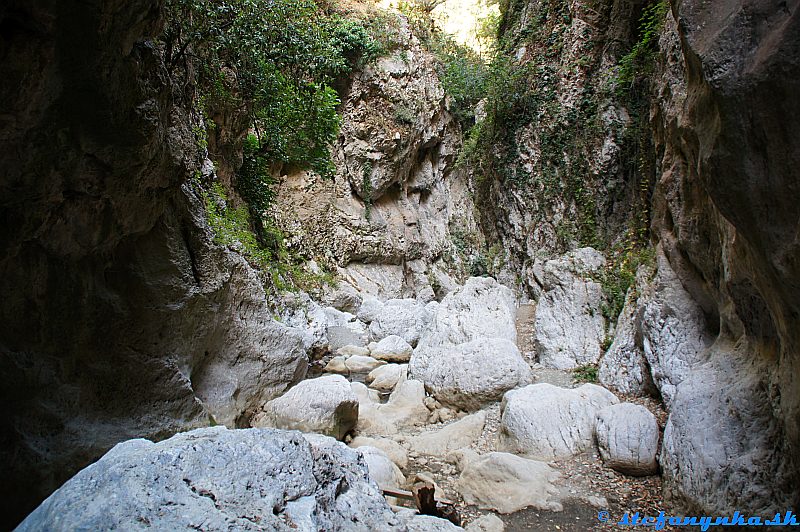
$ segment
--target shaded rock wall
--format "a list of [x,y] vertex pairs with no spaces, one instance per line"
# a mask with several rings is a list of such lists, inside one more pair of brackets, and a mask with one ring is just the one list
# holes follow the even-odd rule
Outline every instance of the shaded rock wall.
[[0,92],[0,246],[3,251],[0,261],[0,392],[4,403],[0,449],[0,466],[6,475],[2,488],[3,518],[12,524],[67,478],[121,440],[139,436],[159,439],[176,431],[216,422],[232,425],[305,374],[306,363],[304,336],[273,321],[258,277],[241,257],[212,245],[201,202],[184,181],[200,164],[189,112],[176,104],[168,74],[153,43],[143,39],[159,33],[159,1],[142,0],[134,2],[5,2],[0,9],[0,75],[4,80]]
[[[665,148],[654,203],[654,229],[679,280],[706,313],[709,330],[717,336],[703,363],[691,369],[689,377],[678,387],[665,438],[662,460],[668,488],[676,499],[691,507],[713,512],[741,508],[768,513],[800,504],[800,388],[796,381],[800,356],[798,319],[800,280],[800,241],[798,235],[800,188],[797,169],[800,162],[800,125],[795,119],[800,111],[796,98],[800,85],[800,2],[727,0],[712,5],[694,1],[675,2],[661,42],[666,58],[656,83],[659,89],[653,120],[656,141]],[[697,430],[708,425],[714,419],[700,446]]]
[[532,297],[537,297],[540,289],[535,277],[540,261],[582,246],[601,248],[620,239],[641,218],[647,218],[646,205],[650,176],[638,163],[649,143],[636,137],[639,119],[629,102],[617,97],[610,82],[615,77],[614,66],[636,37],[636,26],[645,0],[618,0],[611,2],[572,0],[563,2],[514,0],[505,3],[499,38],[504,53],[514,59],[515,69],[531,72],[525,109],[505,119],[501,126],[512,133],[495,148],[494,157],[505,159],[489,173],[473,168],[473,178],[477,183],[476,203],[480,212],[481,227],[489,241],[499,243],[506,260],[498,276],[509,285],[519,285]]

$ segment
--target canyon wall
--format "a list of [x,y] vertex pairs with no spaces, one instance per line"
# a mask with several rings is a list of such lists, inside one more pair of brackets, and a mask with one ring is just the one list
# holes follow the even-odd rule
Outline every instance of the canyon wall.
[[186,180],[201,165],[189,110],[181,106],[154,42],[146,40],[160,32],[160,2],[144,0],[133,2],[9,2],[0,9],[2,45],[0,104],[1,225],[0,290],[0,388],[4,402],[0,456],[5,478],[0,494],[7,524],[17,522],[57,486],[121,440],[136,437],[163,438],[181,430],[218,423],[231,426],[306,374],[306,336],[274,321],[257,274],[241,256],[214,245],[201,200]]
[[[799,2],[753,1],[698,2],[687,0],[671,2],[658,29],[657,52],[647,79],[649,94],[640,110],[629,93],[595,91],[601,117],[618,117],[599,130],[576,131],[572,137],[589,136],[590,155],[583,183],[599,198],[581,213],[579,195],[569,194],[570,157],[579,141],[564,149],[563,170],[555,184],[564,192],[549,199],[542,193],[546,178],[532,163],[533,176],[523,184],[496,178],[488,187],[490,202],[479,202],[482,220],[503,240],[531,293],[537,291],[535,275],[524,275],[538,254],[549,251],[540,235],[558,236],[557,228],[536,221],[544,217],[556,224],[561,216],[574,222],[593,212],[600,243],[612,247],[625,225],[636,224],[637,190],[644,192],[648,239],[656,251],[657,263],[641,269],[601,369],[602,381],[619,389],[659,395],[670,409],[661,458],[667,492],[677,506],[709,515],[744,510],[763,515],[798,507],[800,390],[795,381],[799,364],[798,313],[800,195],[797,100],[800,61]],[[614,66],[635,43],[643,2],[618,1],[603,7],[594,2],[510,2],[503,26],[518,60],[559,72],[553,81],[559,88],[550,121],[524,123],[514,139],[522,156],[535,160],[542,152],[542,140],[559,121],[551,118],[578,106],[579,97],[608,76],[619,75]],[[625,133],[638,127],[643,135],[634,162],[625,148]],[[580,46],[585,48],[589,70],[565,68]],[[550,29],[548,34],[536,34],[536,26]],[[644,128],[631,119],[638,111]],[[632,211],[619,217],[619,208]]]

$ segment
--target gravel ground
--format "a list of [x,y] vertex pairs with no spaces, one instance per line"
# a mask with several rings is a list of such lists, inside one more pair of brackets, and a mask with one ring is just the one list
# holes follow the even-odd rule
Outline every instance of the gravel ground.
[[[566,497],[563,511],[557,512],[527,509],[511,514],[498,516],[506,523],[507,531],[528,530],[561,531],[606,530],[621,529],[614,524],[627,512],[638,512],[643,516],[657,516],[660,511],[671,512],[663,500],[660,476],[632,477],[621,474],[604,466],[598,452],[594,450],[568,459],[551,462],[550,465],[561,472],[562,478],[556,483]],[[459,473],[454,465],[446,462],[444,458],[418,455],[412,451],[409,456],[409,465],[403,472],[410,481],[418,473],[426,473],[432,476],[436,483],[444,492],[446,498],[454,502],[465,525],[488,512],[466,504],[454,488]],[[478,453],[483,454],[497,450],[497,440],[500,423],[500,403],[495,403],[484,409],[488,417],[481,437],[470,447]],[[534,368],[538,382],[547,382],[564,387],[578,386],[569,372],[539,368]],[[654,399],[618,395],[621,401],[628,401],[645,406],[656,416],[662,430],[666,421],[666,413],[660,403]],[[604,523],[598,520],[599,512],[608,512],[609,520]],[[595,505],[589,504],[586,499],[592,499]],[[664,530],[675,530],[667,526]]]

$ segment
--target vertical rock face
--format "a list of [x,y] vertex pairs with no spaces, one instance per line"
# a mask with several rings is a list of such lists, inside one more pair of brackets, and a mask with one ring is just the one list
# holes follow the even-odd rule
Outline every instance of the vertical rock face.
[[122,439],[140,436],[157,438],[214,421],[231,425],[302,377],[307,368],[303,335],[273,321],[260,280],[241,257],[212,245],[202,203],[183,182],[200,161],[191,160],[197,149],[187,112],[176,106],[166,70],[153,44],[143,40],[158,33],[159,1],[132,2],[9,2],[0,9],[2,48],[0,102],[0,214],[0,294],[0,387],[4,404],[0,464],[6,478],[0,495],[8,525],[18,520],[64,480]]
[[[623,313],[614,343],[601,365],[600,378],[624,391],[660,394],[671,409],[661,457],[668,492],[677,505],[708,514],[745,509],[763,515],[800,505],[800,388],[795,381],[800,365],[800,245],[798,238],[800,143],[800,103],[794,95],[800,93],[800,1],[726,0],[720,2],[672,1],[658,42],[660,53],[650,80],[653,93],[647,131],[652,131],[655,184],[649,198],[652,238],[662,251],[654,279],[642,279]],[[501,29],[521,46],[515,51],[519,61],[550,45],[542,37],[531,44],[517,38],[542,20],[557,30],[561,44],[556,54],[537,59],[543,67],[561,65],[588,40],[572,30],[591,20],[590,30],[605,46],[588,54],[600,67],[612,65],[634,40],[643,2],[618,0],[595,12],[585,1],[569,2],[563,17],[553,17],[546,2],[511,3]],[[555,241],[555,229],[531,221],[544,212],[555,225],[561,218],[580,219],[564,188],[548,202],[541,182],[496,182],[488,192],[489,202],[479,204],[481,214],[516,258],[510,262],[536,296],[535,271],[529,259]],[[626,157],[617,144],[597,141],[588,147],[598,160],[591,163],[587,186],[598,183],[610,202],[598,204],[596,212],[611,216],[605,230],[615,230],[613,214],[633,204],[624,191],[631,185],[623,169]],[[558,105],[568,108],[585,91],[587,74],[598,70],[559,68],[554,83],[560,87]],[[521,158],[535,169],[542,138],[552,133],[552,123],[540,120],[515,136]],[[612,121],[602,123],[603,135],[613,131]],[[616,123],[626,124],[621,108]]]
[[542,289],[536,312],[534,341],[539,362],[544,366],[562,369],[572,369],[581,365],[597,363],[602,353],[601,345],[605,337],[605,320],[602,314],[603,292],[599,283],[590,279],[593,275],[597,275],[605,263],[602,254],[591,248],[581,248],[560,258],[550,260],[538,267],[534,267],[536,278]]
[[795,379],[800,365],[800,242],[797,238],[800,187],[796,176],[800,157],[800,124],[789,117],[799,116],[800,104],[794,96],[800,89],[800,14],[798,2],[759,1],[726,1],[712,5],[692,0],[675,4],[660,43],[666,58],[658,80],[659,91],[654,122],[658,142],[663,148],[662,173],[657,186],[653,224],[678,279],[709,317],[710,331],[718,337],[702,363],[694,365],[676,391],[662,454],[668,488],[686,506],[721,512],[740,507],[765,513],[800,504],[800,389]]
[[276,217],[291,239],[290,244],[309,256],[317,257],[330,265],[339,267],[342,280],[381,298],[419,297],[427,301],[444,294],[452,284],[448,274],[464,271],[463,260],[455,246],[453,233],[477,235],[470,192],[463,172],[454,170],[455,158],[461,137],[459,127],[448,111],[444,91],[437,77],[435,56],[423,49],[407,27],[399,30],[400,48],[354,75],[342,104],[342,129],[334,150],[335,180],[326,180],[305,171],[282,176],[278,191]]
[[503,118],[502,127],[510,132],[493,150],[497,157],[504,157],[502,167],[494,169],[494,175],[475,175],[479,183],[476,199],[484,232],[489,240],[499,242],[507,260],[503,278],[510,284],[520,284],[533,296],[537,296],[536,263],[540,255],[552,256],[582,246],[596,246],[597,242],[613,240],[624,232],[626,220],[639,209],[636,200],[641,185],[636,184],[633,174],[637,164],[630,164],[629,132],[634,126],[631,113],[608,88],[609,80],[615,77],[614,66],[621,48],[635,36],[636,19],[645,0],[539,2],[522,0],[509,2],[500,25],[502,48],[522,71],[532,72],[526,88],[533,103],[517,115]]
[[664,255],[659,248],[656,272],[652,280],[640,275],[636,291],[639,298],[629,300],[621,315],[614,341],[602,361],[599,373],[600,381],[623,392],[647,393],[661,397],[668,408],[672,405],[678,385],[706,358],[706,350],[713,342],[713,336],[710,332],[701,308],[684,288]]

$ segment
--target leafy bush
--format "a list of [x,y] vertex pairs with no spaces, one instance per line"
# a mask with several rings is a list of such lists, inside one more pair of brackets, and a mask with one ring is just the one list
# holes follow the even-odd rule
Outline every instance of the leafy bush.
[[240,253],[254,266],[262,270],[268,285],[279,291],[300,289],[314,294],[325,285],[334,284],[334,276],[329,272],[314,273],[302,267],[306,261],[289,250],[284,243],[284,235],[279,229],[265,221],[261,221],[262,236],[258,238],[251,228],[249,209],[245,204],[235,209],[229,206],[227,196],[221,184],[215,181],[208,190],[201,190],[206,209],[207,218],[214,235],[214,242]]
[[637,77],[648,74],[652,68],[653,61],[657,51],[657,40],[665,21],[666,15],[669,9],[669,2],[665,0],[659,0],[652,3],[645,8],[639,20],[639,39],[628,54],[622,57],[618,64],[617,83],[620,89],[628,88],[633,84]]
[[244,205],[234,209],[227,206],[227,197],[221,184],[216,182],[212,184],[211,190],[202,192],[209,224],[214,232],[214,243],[234,250],[245,256],[253,265],[265,270],[269,269],[282,249],[269,249],[261,243],[251,229],[248,208]]
[[611,250],[605,268],[601,274],[599,280],[603,290],[605,300],[601,307],[601,311],[604,317],[610,322],[616,321],[623,307],[628,290],[635,285],[638,268],[643,265],[652,266],[655,261],[654,251],[646,242],[641,244],[626,238],[624,247]]
[[248,113],[258,142],[259,155],[272,162],[282,162],[310,168],[323,175],[330,175],[332,168],[328,146],[337,135],[340,120],[335,110],[340,100],[330,84],[337,78],[350,72],[353,67],[375,56],[380,48],[361,24],[338,15],[326,13],[311,0],[166,0],[166,14],[169,22],[163,34],[165,57],[173,72],[180,69],[194,82],[194,68],[200,69],[195,78],[202,101],[209,105],[243,109]]
[[576,383],[598,383],[598,367],[594,364],[587,364],[578,367],[572,370],[573,378]]

